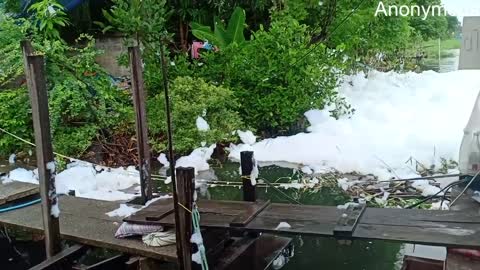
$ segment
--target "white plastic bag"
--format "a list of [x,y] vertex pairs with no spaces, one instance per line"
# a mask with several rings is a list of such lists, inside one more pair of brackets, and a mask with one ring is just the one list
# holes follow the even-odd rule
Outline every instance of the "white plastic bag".
[[460,149],[459,160],[459,169],[462,174],[471,175],[475,175],[480,169],[480,106],[480,93],[476,101],[471,115],[468,123],[464,131],[464,135]]

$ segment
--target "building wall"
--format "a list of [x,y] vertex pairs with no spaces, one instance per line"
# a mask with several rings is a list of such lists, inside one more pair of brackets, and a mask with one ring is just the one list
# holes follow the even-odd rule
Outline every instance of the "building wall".
[[127,53],[128,47],[124,46],[123,37],[120,35],[110,35],[108,36],[100,36],[96,38],[96,48],[103,51],[103,54],[98,56],[96,60],[98,64],[105,68],[112,76],[117,77],[126,76],[130,74],[129,69],[118,64],[118,57],[123,53]]

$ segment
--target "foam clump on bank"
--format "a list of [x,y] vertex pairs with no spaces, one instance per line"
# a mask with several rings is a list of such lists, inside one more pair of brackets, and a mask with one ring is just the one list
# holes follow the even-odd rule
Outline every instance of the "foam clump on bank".
[[39,184],[38,177],[35,170],[29,170],[22,168],[18,168],[11,171],[5,176],[1,177],[2,183],[5,184],[12,182],[22,182],[26,183]]
[[98,172],[91,166],[85,166],[78,164],[74,164],[67,169],[63,171],[56,176],[56,185],[58,194],[67,194],[71,190],[75,191],[75,196],[79,197],[111,201],[132,199],[135,195],[120,191],[140,183],[138,171],[132,166],[125,169],[123,168],[114,168]]
[[212,146],[207,147],[203,147],[195,149],[190,155],[179,158],[176,162],[176,167],[191,167],[195,168],[195,172],[196,174],[200,171],[205,171],[209,169],[210,167],[208,163],[208,161],[211,157],[216,146],[215,144],[210,145]]
[[[75,191],[75,196],[79,197],[86,198],[110,201],[125,200],[129,200],[134,198],[135,194],[126,193],[121,191],[140,183],[138,171],[132,166],[125,168],[116,168],[105,170],[98,172],[90,165],[85,165],[75,162],[70,164],[67,169],[56,175],[56,188],[57,194],[67,194],[71,191]],[[11,171],[1,179],[3,184],[16,181],[37,184],[39,183],[38,179],[37,170],[29,170],[22,168],[18,168]],[[55,167],[49,166],[50,170]]]
[[256,141],[256,137],[253,133],[253,132],[248,130],[246,131],[237,130],[237,133],[241,141],[245,144],[249,145],[253,145]]
[[[239,161],[241,151],[254,151],[256,160],[260,162],[288,162],[307,166],[315,171],[333,168],[342,172],[357,172],[361,174],[375,174],[381,181],[397,177],[406,178],[418,176],[415,169],[415,160],[427,165],[440,164],[440,158],[450,158],[457,160],[463,130],[469,118],[473,104],[480,88],[479,71],[458,71],[447,73],[426,72],[401,74],[392,72],[386,73],[371,71],[367,77],[362,73],[346,77],[338,90],[356,111],[351,117],[344,116],[337,120],[330,116],[329,108],[322,111],[312,110],[304,113],[310,124],[307,132],[294,135],[262,140],[252,145],[245,143],[231,146],[230,158]],[[425,194],[431,194],[434,190],[426,189]]]

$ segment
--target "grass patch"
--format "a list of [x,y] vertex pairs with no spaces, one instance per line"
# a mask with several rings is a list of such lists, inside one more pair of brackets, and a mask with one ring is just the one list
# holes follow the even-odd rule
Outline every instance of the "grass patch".
[[[449,50],[460,49],[461,45],[461,41],[457,39],[449,39],[447,40],[442,40],[440,45],[441,53],[441,57],[452,57],[454,54]],[[436,56],[438,55],[438,40],[431,40],[423,43],[422,47],[429,57]]]

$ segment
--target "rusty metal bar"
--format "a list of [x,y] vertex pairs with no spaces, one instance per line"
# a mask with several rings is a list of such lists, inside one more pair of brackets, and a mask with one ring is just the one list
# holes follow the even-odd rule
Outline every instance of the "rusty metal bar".
[[[161,41],[160,51],[161,49],[161,63],[163,78],[165,101],[165,106],[167,127],[168,149],[168,155],[170,166],[170,170],[172,185],[172,190],[173,196],[175,217],[176,239],[180,239],[180,228],[178,220],[179,220],[179,213],[178,198],[176,178],[175,165],[176,164],[175,160],[173,142],[173,129],[171,116],[170,103],[169,91],[168,78],[167,66],[165,56],[164,44]],[[177,253],[178,267],[180,270],[184,270],[183,263],[183,256],[182,247],[179,241],[177,241]]]

